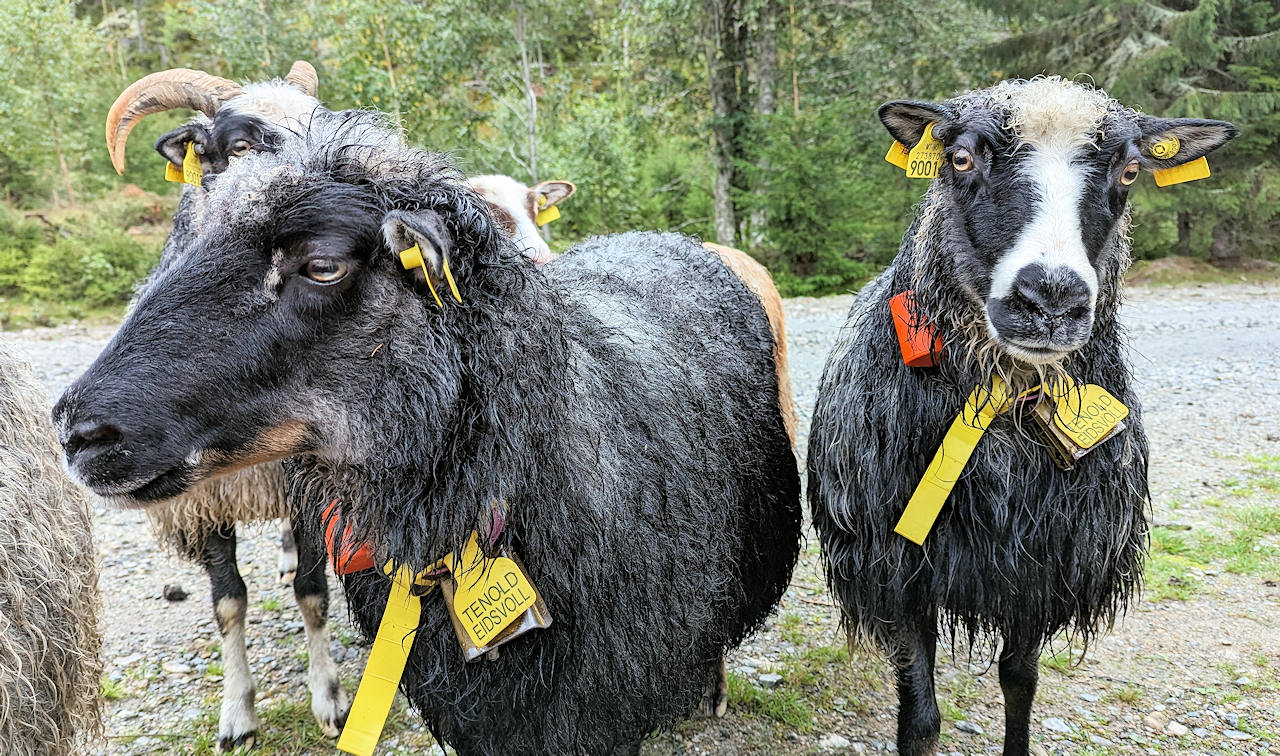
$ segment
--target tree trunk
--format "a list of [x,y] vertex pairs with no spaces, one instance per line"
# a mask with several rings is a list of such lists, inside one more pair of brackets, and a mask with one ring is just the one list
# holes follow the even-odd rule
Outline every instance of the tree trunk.
[[1177,217],[1177,228],[1178,240],[1175,249],[1175,253],[1180,256],[1187,257],[1191,256],[1191,230],[1192,226],[1191,213],[1188,211],[1179,211]]
[[1220,222],[1213,228],[1209,262],[1215,265],[1229,265],[1237,261],[1237,254],[1234,245],[1231,241],[1229,230],[1225,222]]
[[789,26],[791,45],[790,53],[792,68],[793,112],[795,116],[799,116],[800,111],[799,104],[798,75],[796,57],[795,18],[794,2],[789,3]]
[[49,124],[53,141],[69,204],[73,207],[77,204],[68,167],[61,142],[61,138],[54,107],[50,97],[46,92],[43,97],[49,117]]
[[[753,46],[755,62],[756,96],[755,110],[760,126],[764,127],[776,110],[775,87],[778,70],[777,31],[779,12],[778,0],[765,0],[759,11]],[[764,242],[768,216],[764,201],[766,195],[771,164],[767,157],[762,157],[758,162],[759,173],[754,189],[757,199],[750,216],[750,245],[757,246]]]
[[713,190],[715,237],[720,244],[734,245],[736,237],[735,210],[731,192],[736,180],[735,161],[739,155],[739,138],[741,105],[737,71],[742,59],[740,32],[740,6],[738,0],[705,0],[706,30],[704,37],[708,70],[708,80],[713,113],[711,125],[715,174]]
[[379,37],[384,57],[384,65],[388,75],[392,98],[392,110],[393,118],[397,125],[401,124],[402,116],[399,101],[398,89],[394,70],[386,38],[384,21],[381,16],[375,16],[379,32]]

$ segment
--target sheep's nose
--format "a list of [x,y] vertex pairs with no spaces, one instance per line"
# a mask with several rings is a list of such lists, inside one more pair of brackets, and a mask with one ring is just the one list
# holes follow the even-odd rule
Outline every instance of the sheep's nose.
[[62,442],[63,447],[69,461],[77,457],[93,456],[118,445],[124,440],[124,435],[119,427],[109,422],[101,421],[82,421],[73,425]]
[[1064,268],[1048,272],[1039,265],[1032,265],[1020,271],[1012,287],[1014,296],[1028,313],[1048,321],[1081,320],[1090,316],[1091,298],[1087,283],[1073,270]]

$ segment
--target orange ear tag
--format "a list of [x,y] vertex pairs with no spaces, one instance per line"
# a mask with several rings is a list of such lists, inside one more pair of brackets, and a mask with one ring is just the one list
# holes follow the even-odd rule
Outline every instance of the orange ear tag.
[[905,364],[910,367],[931,367],[935,365],[935,354],[940,354],[942,347],[942,341],[931,326],[923,322],[916,308],[913,291],[906,291],[890,298],[890,307],[896,332]]
[[321,516],[325,527],[326,546],[336,575],[344,575],[371,569],[376,566],[372,548],[368,543],[358,543],[353,542],[349,526],[345,529],[340,540],[336,537],[337,519],[335,511],[339,501],[335,498]]

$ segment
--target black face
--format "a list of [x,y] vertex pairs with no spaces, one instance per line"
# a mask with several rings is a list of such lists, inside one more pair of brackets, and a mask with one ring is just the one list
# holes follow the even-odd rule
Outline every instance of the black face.
[[[946,264],[957,284],[981,305],[989,336],[1006,352],[1029,364],[1057,361],[1089,341],[1100,281],[1125,216],[1129,192],[1142,167],[1167,167],[1197,158],[1234,136],[1234,128],[1222,122],[1156,119],[1138,116],[1092,90],[1050,79],[1003,85],[943,103],[893,102],[880,108],[880,118],[897,140],[911,148],[921,140],[928,123],[944,147],[943,167],[938,178],[939,235],[945,238]],[[1155,142],[1177,134],[1181,145],[1173,160],[1158,160],[1149,152]]]
[[215,175],[223,172],[229,167],[231,159],[243,157],[253,152],[274,152],[284,138],[278,129],[260,116],[223,109],[213,118],[211,129],[199,123],[187,124],[160,137],[156,144],[156,150],[176,166],[181,167],[188,143],[194,143],[196,153],[201,156],[203,172],[207,175]]
[[[70,470],[86,486],[120,505],[133,506],[174,496],[199,480],[251,464],[323,447],[346,432],[335,408],[343,403],[322,390],[326,377],[355,375],[397,307],[396,291],[369,271],[379,262],[390,268],[380,234],[382,216],[370,195],[351,186],[334,184],[287,198],[281,193],[268,212],[233,197],[218,208],[221,218],[183,252],[181,267],[172,267],[150,284],[115,338],[86,374],[68,389],[53,411]],[[336,325],[352,312],[363,315],[355,336]]]

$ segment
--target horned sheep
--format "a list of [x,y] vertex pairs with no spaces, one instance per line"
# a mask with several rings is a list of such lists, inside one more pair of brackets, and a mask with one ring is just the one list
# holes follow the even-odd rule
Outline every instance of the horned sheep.
[[[1062,632],[1085,643],[1110,626],[1139,587],[1148,528],[1147,445],[1118,318],[1124,272],[1129,263],[1129,190],[1143,168],[1165,170],[1199,159],[1235,135],[1232,125],[1216,121],[1154,118],[1137,113],[1089,87],[1052,77],[1008,82],[941,102],[892,102],[879,109],[880,118],[894,138],[908,149],[935,138],[940,167],[891,267],[858,294],[823,373],[808,452],[808,496],[830,584],[850,631],[873,640],[891,656],[899,680],[898,752],[906,756],[934,753],[940,722],[934,691],[935,646],[940,634],[998,652],[999,679],[1005,700],[1005,754],[1027,754],[1040,649]],[[1055,464],[1028,411],[1068,375],[1077,387],[1099,385],[1131,410],[1124,426],[1064,470]],[[921,546],[894,531],[907,503],[937,453],[963,456],[946,430],[968,402],[964,423],[975,429],[984,410],[993,417],[959,477]],[[938,338],[928,349],[934,367],[907,367],[895,335],[890,299],[912,290],[916,305],[903,321]],[[1015,408],[1001,414],[1000,385]]]
[[0,740],[6,754],[17,756],[67,756],[84,752],[88,743],[101,733],[100,681],[102,673],[97,560],[91,537],[91,511],[86,497],[64,474],[44,392],[25,363],[0,343],[0,617]]
[[[475,532],[491,533],[495,548],[515,548],[555,619],[550,626],[509,642],[496,659],[465,663],[441,601],[426,600],[401,687],[437,736],[465,753],[634,752],[646,734],[679,721],[697,704],[723,653],[761,624],[784,592],[798,553],[800,519],[795,461],[780,412],[769,324],[756,296],[716,257],[683,236],[638,233],[594,239],[541,270],[529,264],[442,158],[349,132],[361,125],[320,115],[299,139],[231,165],[209,191],[206,229],[146,286],[113,343],[68,391],[55,410],[73,472],[89,487],[131,507],[170,496],[248,460],[295,457],[314,523],[330,500],[342,502],[340,521],[384,559],[417,571],[458,548]],[[372,635],[391,584],[372,569],[343,578],[350,605],[362,630]],[[422,286],[426,275],[444,292],[446,260],[460,293],[437,306]],[[425,268],[406,272],[396,253],[417,243]],[[161,425],[167,430],[161,443],[137,443]],[[496,508],[506,513],[498,533],[491,527]],[[200,322],[179,337],[171,324]],[[136,372],[163,369],[163,383]],[[229,327],[242,335],[230,342],[218,336]]]

